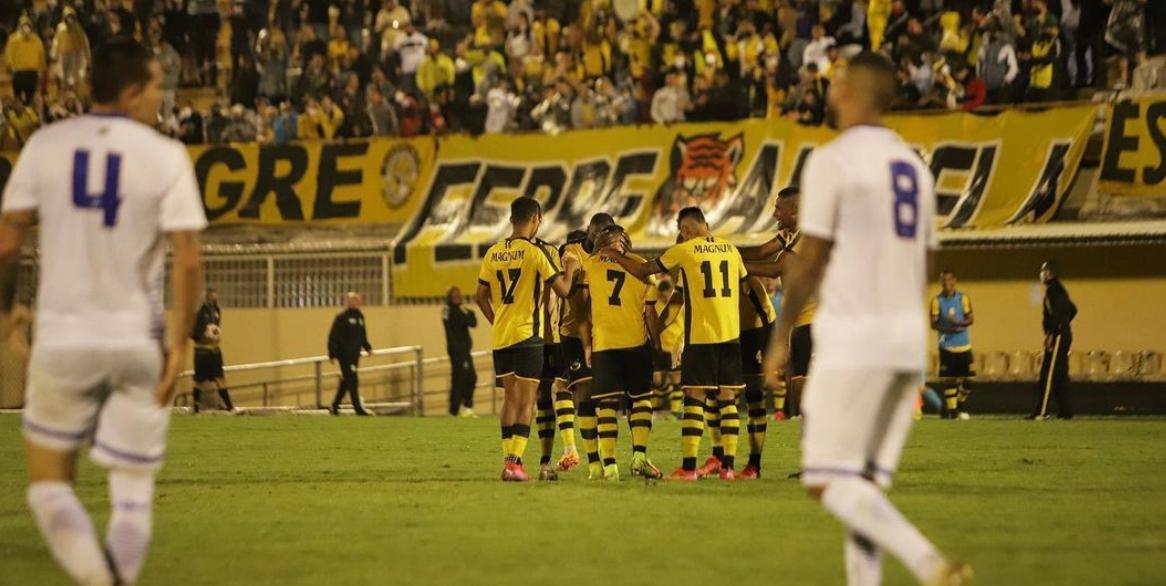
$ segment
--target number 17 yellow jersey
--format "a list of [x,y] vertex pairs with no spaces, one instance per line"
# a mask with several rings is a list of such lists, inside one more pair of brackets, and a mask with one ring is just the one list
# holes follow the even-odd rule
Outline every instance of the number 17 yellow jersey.
[[514,238],[497,242],[486,251],[478,278],[479,282],[490,288],[495,317],[492,332],[493,348],[497,350],[519,345],[542,345],[541,333],[543,314],[542,294],[545,287],[560,274],[561,270],[544,248],[524,238]]

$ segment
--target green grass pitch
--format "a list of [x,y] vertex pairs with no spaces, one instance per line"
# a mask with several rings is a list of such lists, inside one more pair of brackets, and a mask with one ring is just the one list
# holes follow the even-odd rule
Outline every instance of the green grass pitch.
[[[142,585],[305,584],[767,584],[842,584],[842,529],[785,476],[797,467],[798,422],[771,424],[763,480],[757,482],[674,484],[627,479],[617,484],[586,482],[584,470],[574,470],[557,483],[505,484],[498,481],[500,452],[496,419],[459,420],[443,418],[175,417],[170,438],[169,462],[159,478],[154,542]],[[1039,423],[979,417],[967,422],[928,420],[916,425],[891,497],[944,550],[975,564],[979,585],[1148,585],[1166,583],[1166,421],[1159,419],[1083,420]],[[39,538],[25,505],[23,461],[18,416],[0,416],[0,584],[66,584]],[[103,474],[89,463],[80,472],[79,493],[103,527],[108,506]],[[678,424],[658,421],[650,452],[666,471],[678,464]],[[909,576],[896,563],[888,563],[885,584],[910,584]],[[621,422],[621,465],[628,461],[627,427]],[[532,440],[526,458],[537,462],[538,443]]]

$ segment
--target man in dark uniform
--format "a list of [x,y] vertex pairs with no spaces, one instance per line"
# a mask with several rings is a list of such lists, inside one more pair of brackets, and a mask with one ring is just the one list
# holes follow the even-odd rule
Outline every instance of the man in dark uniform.
[[463,295],[458,287],[452,287],[448,290],[442,316],[451,371],[451,384],[449,404],[450,416],[477,417],[473,410],[473,394],[478,379],[471,354],[472,342],[469,329],[477,326],[476,314],[464,305]]
[[364,317],[361,311],[362,298],[358,293],[348,292],[346,310],[337,315],[332,325],[328,342],[328,354],[330,360],[339,362],[341,374],[341,381],[330,410],[331,415],[339,415],[340,404],[346,392],[350,394],[351,403],[358,416],[367,416],[371,414],[363,408],[359,395],[359,381],[357,369],[361,350],[371,356],[372,349],[367,337]]
[[1077,314],[1077,309],[1059,279],[1058,269],[1052,261],[1047,261],[1041,266],[1040,278],[1045,287],[1045,294],[1043,306],[1043,330],[1045,335],[1044,352],[1035,408],[1029,419],[1041,419],[1051,417],[1048,413],[1050,396],[1055,396],[1058,416],[1063,419],[1071,419],[1073,415],[1069,395],[1068,355],[1072,344],[1071,322]]
[[195,342],[194,357],[194,378],[195,387],[192,393],[194,413],[200,412],[203,390],[208,387],[217,389],[223,407],[229,411],[233,411],[234,407],[225,383],[222,352],[220,347],[222,314],[217,301],[217,291],[209,287],[206,292],[205,301],[196,314],[195,324],[191,333],[191,339]]

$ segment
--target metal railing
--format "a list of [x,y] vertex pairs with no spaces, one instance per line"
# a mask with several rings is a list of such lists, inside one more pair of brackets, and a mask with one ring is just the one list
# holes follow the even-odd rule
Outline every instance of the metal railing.
[[[325,364],[331,362],[327,356],[322,355],[284,360],[224,366],[224,373],[231,377],[272,370],[277,376],[256,376],[242,382],[227,381],[236,403],[255,403],[257,398],[263,407],[286,406],[286,399],[295,398],[295,406],[303,406],[302,395],[312,396],[312,404],[317,409],[325,408],[324,393],[325,380],[339,378],[339,370],[325,370]],[[424,368],[425,362],[422,346],[406,346],[373,350],[369,358],[385,358],[408,357],[409,359],[386,364],[360,366],[357,373],[384,376],[361,382],[366,404],[386,398],[385,391],[404,382],[409,386],[407,407],[413,414],[424,415]],[[193,371],[180,373],[179,382],[181,392],[176,396],[175,405],[189,405],[192,399]],[[283,376],[283,369],[292,369],[292,373]],[[403,371],[407,376],[392,376]]]

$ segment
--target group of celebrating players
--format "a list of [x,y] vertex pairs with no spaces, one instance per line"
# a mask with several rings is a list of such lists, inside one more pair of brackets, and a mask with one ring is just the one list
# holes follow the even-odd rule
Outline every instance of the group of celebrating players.
[[[703,477],[759,479],[767,426],[762,361],[777,316],[762,277],[780,277],[788,255],[796,255],[798,189],[788,188],[781,191],[773,212],[780,232],[764,245],[742,250],[714,236],[698,207],[680,211],[678,243],[651,263],[630,251],[630,238],[608,213],[594,214],[586,231],[572,233],[560,248],[535,237],[542,220],[539,202],[524,197],[511,205],[513,235],[487,250],[479,277],[477,301],[492,325],[497,386],[506,390],[501,424],[504,455],[503,480],[528,480],[522,460],[534,420],[541,446],[539,479],[550,480],[580,464],[574,430],[577,419],[588,461],[590,479],[619,480],[616,452],[620,403],[624,398],[632,440],[631,474],[651,478],[664,476],[647,455],[657,389],[669,394],[673,412],[682,419],[683,464],[669,478],[691,480]],[[790,377],[797,388],[804,379],[810,360],[809,324],[814,313],[812,303],[802,311],[792,337]],[[747,404],[748,462],[739,473],[734,472],[740,426],[738,399],[743,390]],[[698,469],[697,454],[705,426],[713,436],[713,453]],[[776,409],[782,414],[787,386],[783,379],[772,383]],[[563,442],[563,455],[554,466],[551,459],[556,427]]]

